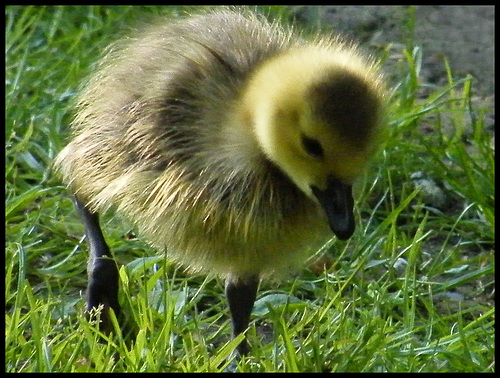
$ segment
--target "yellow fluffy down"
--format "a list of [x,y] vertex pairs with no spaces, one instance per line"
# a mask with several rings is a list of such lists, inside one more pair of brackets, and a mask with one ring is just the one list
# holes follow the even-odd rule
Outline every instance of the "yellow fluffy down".
[[[93,211],[102,212],[110,208],[134,223],[140,235],[157,247],[165,250],[167,257],[195,271],[214,272],[224,277],[275,276],[300,266],[308,256],[332,237],[324,212],[308,191],[308,185],[317,184],[319,188],[326,173],[336,173],[350,182],[363,171],[380,129],[381,117],[376,111],[362,131],[367,143],[341,134],[348,125],[326,126],[324,119],[316,117],[307,90],[324,76],[351,77],[363,88],[363,100],[382,107],[383,90],[374,64],[354,47],[335,38],[317,37],[305,39],[252,13],[225,9],[178,20],[163,20],[129,38],[119,41],[110,47],[78,97],[71,141],[56,159],[55,166],[65,183]],[[309,160],[296,141],[303,132],[316,134],[324,146],[325,156],[322,162]],[[277,85],[262,82],[262,77],[274,77]],[[295,116],[276,118],[289,111]],[[285,119],[296,120],[292,126]]]

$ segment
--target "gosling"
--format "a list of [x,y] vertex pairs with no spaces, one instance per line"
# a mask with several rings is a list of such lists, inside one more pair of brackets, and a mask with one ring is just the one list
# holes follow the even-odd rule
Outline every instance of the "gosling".
[[[55,168],[74,195],[74,202],[83,222],[90,249],[87,310],[103,305],[100,327],[109,327],[108,308],[119,314],[117,268],[99,225],[98,214],[110,208],[132,221],[140,234],[153,245],[165,252],[168,258],[195,272],[214,273],[224,278],[234,337],[247,329],[259,282],[266,277],[277,277],[297,268],[334,234],[341,240],[348,239],[354,231],[352,183],[366,167],[377,146],[383,123],[384,85],[373,59],[361,53],[357,47],[341,41],[338,37],[318,36],[304,38],[248,10],[223,8],[177,20],[164,20],[147,27],[132,38],[119,41],[111,46],[77,99],[76,115],[72,124],[72,140],[56,158]],[[242,356],[250,350],[245,339],[237,348]]]

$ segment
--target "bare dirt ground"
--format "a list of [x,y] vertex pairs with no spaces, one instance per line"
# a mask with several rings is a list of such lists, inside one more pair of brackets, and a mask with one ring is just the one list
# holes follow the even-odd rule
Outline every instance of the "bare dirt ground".
[[493,103],[494,89],[494,15],[495,11],[493,6],[416,6],[414,36],[408,35],[411,8],[407,6],[291,6],[298,22],[303,22],[310,25],[319,22],[323,26],[327,25],[332,27],[334,31],[346,34],[351,38],[364,44],[373,45],[400,44],[402,50],[409,38],[414,38],[414,44],[423,47],[423,63],[421,75],[423,81],[440,85],[446,83],[446,75],[443,57],[447,56],[452,71],[459,77],[463,77],[470,72],[476,80],[474,87],[480,97],[489,98]]

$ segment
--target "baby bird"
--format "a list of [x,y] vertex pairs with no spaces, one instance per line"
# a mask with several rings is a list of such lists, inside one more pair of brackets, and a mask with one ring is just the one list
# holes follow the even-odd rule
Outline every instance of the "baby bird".
[[[365,168],[377,145],[382,128],[385,90],[374,61],[337,37],[319,36],[304,38],[248,10],[223,8],[177,20],[164,20],[148,27],[133,38],[121,40],[111,46],[77,99],[76,115],[72,124],[72,139],[57,157],[55,167],[75,196],[75,203],[83,222],[90,249],[87,310],[103,305],[102,326],[109,322],[106,312],[110,307],[118,314],[118,272],[99,225],[98,214],[111,207],[134,223],[140,235],[166,253],[167,257],[194,271],[218,274],[226,280],[226,293],[235,337],[247,329],[260,278],[280,276],[299,266],[334,234],[341,240],[349,239],[354,230],[352,184]],[[248,344],[244,341],[237,347],[240,354],[248,353]]]

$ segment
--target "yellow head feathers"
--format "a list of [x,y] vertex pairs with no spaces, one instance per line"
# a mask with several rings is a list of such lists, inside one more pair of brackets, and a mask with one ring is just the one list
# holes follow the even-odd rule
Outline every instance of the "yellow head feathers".
[[242,107],[251,109],[256,137],[265,154],[286,173],[305,194],[311,196],[311,184],[324,189],[327,176],[332,174],[347,183],[352,183],[365,167],[374,147],[377,135],[381,126],[384,94],[380,78],[371,61],[364,58],[351,45],[329,45],[324,44],[299,46],[283,52],[256,69],[248,84],[243,96]]

